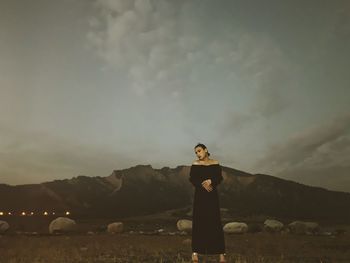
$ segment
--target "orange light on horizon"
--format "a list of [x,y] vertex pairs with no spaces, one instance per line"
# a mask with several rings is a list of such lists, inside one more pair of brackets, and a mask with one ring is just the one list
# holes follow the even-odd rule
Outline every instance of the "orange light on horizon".
[[1,217],[3,214],[4,216],[4,212],[0,212]]
[[21,214],[23,216],[27,215],[25,214],[27,213],[23,211]]
[[46,216],[48,215],[48,212],[44,211],[46,212],[42,213]]
[[30,215],[34,215],[34,212],[31,212]]
[[67,211],[66,210],[65,215],[70,215],[70,213],[71,212]]

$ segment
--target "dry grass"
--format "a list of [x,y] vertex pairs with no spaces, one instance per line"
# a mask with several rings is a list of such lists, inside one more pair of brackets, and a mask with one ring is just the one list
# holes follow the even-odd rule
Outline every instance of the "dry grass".
[[[53,218],[44,218],[38,217],[28,218],[16,217],[8,218],[12,229],[5,235],[0,236],[0,263],[115,263],[124,262],[147,263],[180,263],[191,262],[191,244],[182,242],[187,239],[191,239],[191,235],[180,236],[128,234],[132,231],[162,229],[166,232],[176,231],[176,222],[178,218],[149,216],[145,217],[130,218],[121,220],[125,223],[124,233],[112,235],[102,232],[101,226],[105,226],[109,223],[118,220],[102,219],[77,219],[78,226],[77,233],[68,235],[54,236],[48,234],[48,224]],[[262,232],[239,235],[225,235],[227,258],[227,262],[238,263],[294,263],[298,262],[315,263],[350,263],[350,226],[344,225],[322,224],[323,230],[344,230],[346,233],[333,236],[319,236],[297,235],[282,233],[277,234]],[[200,255],[200,262],[218,262],[218,255]],[[27,236],[22,232],[34,232],[38,232],[38,236]],[[89,231],[97,232],[92,235],[85,234]],[[19,230],[23,234],[18,234]]]
[[[114,235],[104,234],[84,235],[80,234],[56,236],[42,235],[35,236],[15,235],[17,234],[0,236],[0,263],[6,263],[74,263],[100,263],[139,262],[179,263],[190,262],[191,248],[190,244],[183,244],[183,240],[190,238],[192,236],[155,236],[123,233]],[[337,262],[350,262],[350,236],[346,234],[333,237],[327,236],[302,236],[287,234],[252,233],[241,235],[225,235],[228,262],[240,263],[293,262],[315,262],[320,263]],[[200,255],[201,262],[218,262],[218,255]]]

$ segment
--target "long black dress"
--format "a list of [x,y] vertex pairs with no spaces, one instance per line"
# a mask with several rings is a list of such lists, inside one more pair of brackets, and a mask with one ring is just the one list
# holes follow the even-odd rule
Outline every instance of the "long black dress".
[[[192,228],[192,252],[196,252],[200,254],[221,254],[225,253],[225,243],[223,230],[220,215],[220,207],[217,189],[217,185],[220,184],[223,179],[221,172],[222,172],[221,166],[218,164],[213,164],[209,165],[191,165],[189,180],[195,187],[193,205]],[[209,193],[201,184],[205,179],[211,179],[213,188]]]

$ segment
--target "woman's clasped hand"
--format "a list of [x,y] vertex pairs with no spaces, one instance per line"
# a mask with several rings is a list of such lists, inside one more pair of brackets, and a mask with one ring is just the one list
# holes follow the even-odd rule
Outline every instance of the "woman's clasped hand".
[[211,184],[211,179],[206,179],[208,180],[204,180],[202,183],[202,185],[208,192],[212,191],[213,188]]

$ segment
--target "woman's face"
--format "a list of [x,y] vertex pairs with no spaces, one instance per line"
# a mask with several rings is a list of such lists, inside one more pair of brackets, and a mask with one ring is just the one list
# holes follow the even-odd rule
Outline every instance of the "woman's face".
[[195,153],[197,156],[199,160],[203,160],[206,156],[207,150],[205,150],[201,147],[199,146],[195,148]]

